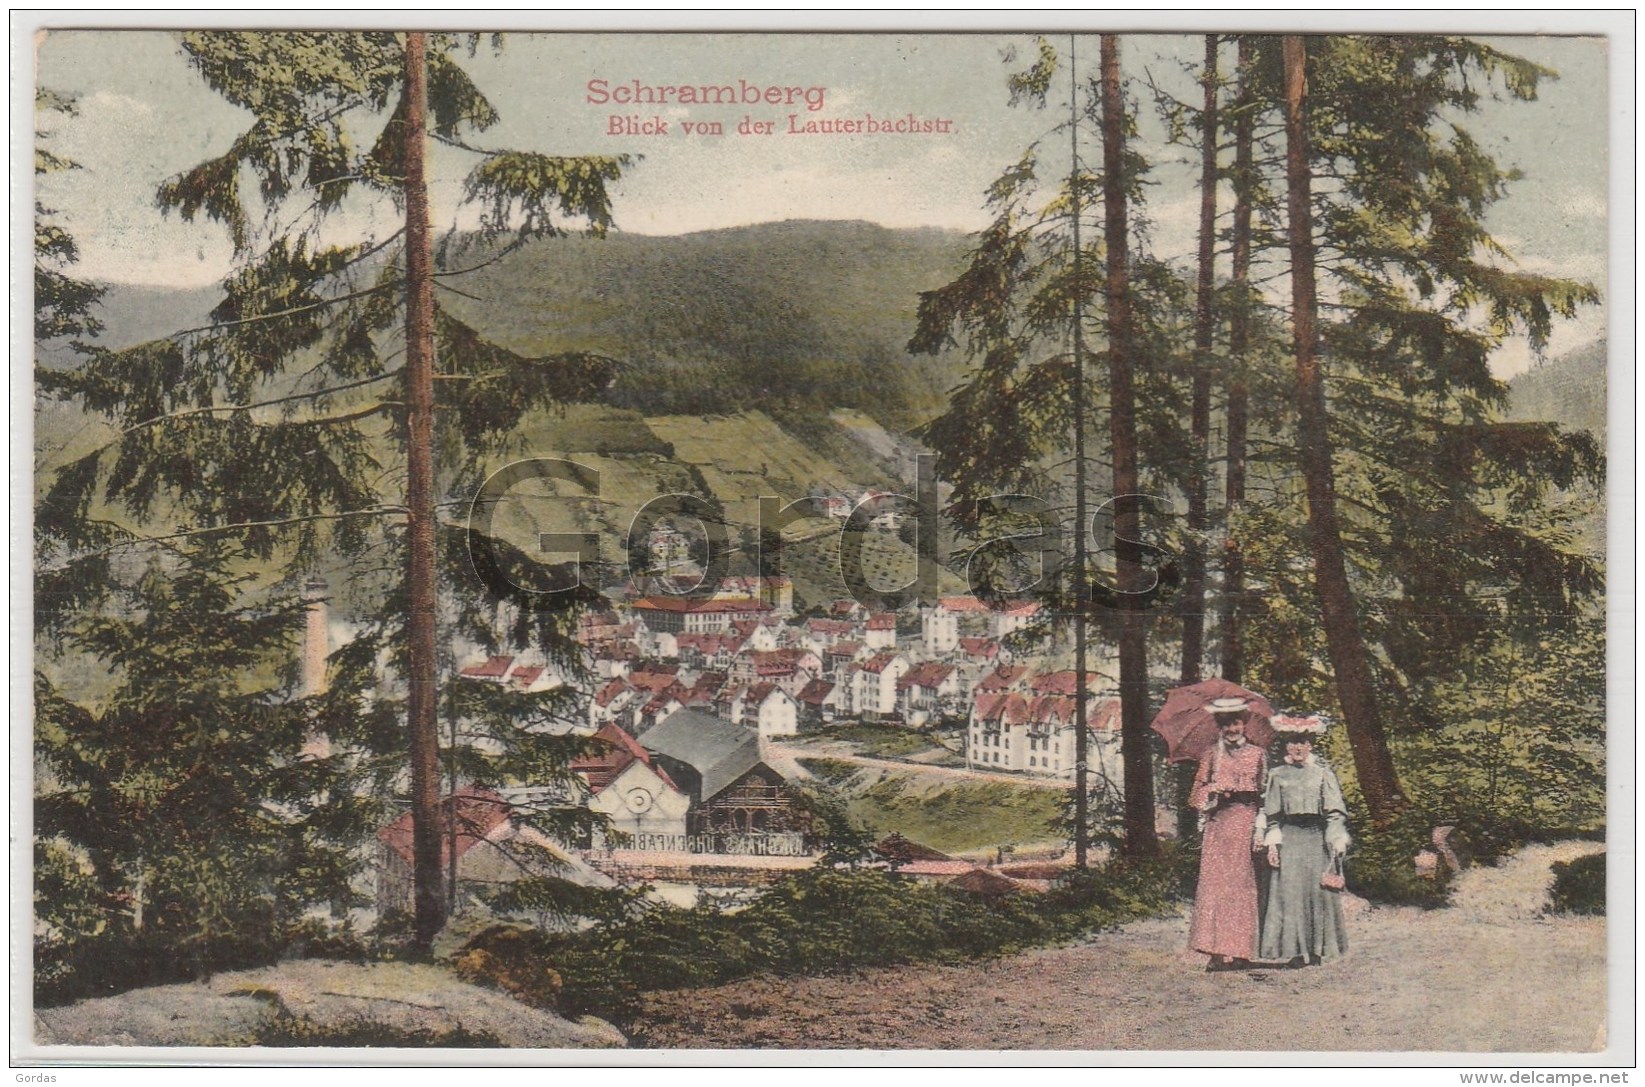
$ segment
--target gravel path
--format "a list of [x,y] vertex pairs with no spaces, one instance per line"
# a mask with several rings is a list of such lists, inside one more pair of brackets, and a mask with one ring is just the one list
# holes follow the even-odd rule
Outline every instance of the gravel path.
[[1529,847],[1497,867],[1473,868],[1462,875],[1450,909],[1375,908],[1348,896],[1349,955],[1311,969],[1204,973],[1202,957],[1186,951],[1187,915],[1142,921],[1071,946],[1038,950],[977,964],[874,969],[828,978],[755,978],[713,989],[649,994],[643,1016],[634,1026],[635,1044],[663,1048],[767,1048],[1396,1051],[1439,1052],[1592,1052],[1605,1046],[1606,948],[1604,918],[1543,917],[1551,864],[1597,850],[1591,841]]

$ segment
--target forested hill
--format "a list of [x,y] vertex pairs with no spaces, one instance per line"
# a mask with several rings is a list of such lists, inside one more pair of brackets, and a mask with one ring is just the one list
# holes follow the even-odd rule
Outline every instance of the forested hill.
[[1582,346],[1519,375],[1510,382],[1510,418],[1523,421],[1542,420],[1556,421],[1571,429],[1590,430],[1603,445],[1607,432],[1607,342],[1602,339]]
[[[584,349],[616,357],[629,365],[614,392],[619,405],[648,414],[706,414],[758,408],[793,426],[837,407],[860,408],[891,429],[904,430],[934,415],[956,376],[957,360],[909,357],[903,349],[913,332],[918,295],[955,277],[969,240],[960,232],[931,229],[890,229],[859,221],[789,221],[666,237],[613,234],[602,240],[579,235],[534,242],[494,262],[475,244],[442,245],[442,262],[451,269],[483,265],[471,274],[442,279],[439,303],[495,341],[527,354]],[[157,288],[114,287],[98,310],[109,346],[125,346],[204,322],[219,293],[215,288],[169,291]],[[46,365],[72,365],[73,354],[64,349],[43,356]]]
[[[963,233],[931,229],[891,229],[863,222],[805,220],[774,223],[668,237],[613,234],[604,240],[578,236],[535,242],[492,263],[472,246],[453,245],[444,255],[448,267],[484,266],[470,275],[448,278],[439,302],[488,336],[524,353],[587,349],[619,358],[628,365],[613,394],[618,404],[646,415],[721,414],[756,408],[798,427],[836,407],[859,408],[893,430],[905,430],[935,414],[960,371],[958,358],[922,359],[905,354],[920,293],[955,277],[970,241]],[[1606,423],[1606,344],[1601,339],[1513,378],[1509,416],[1516,419],[1551,419],[1604,436]],[[102,342],[121,347],[204,322],[219,293],[213,286],[185,291],[116,286],[107,293],[98,313],[108,329]],[[66,348],[46,355],[46,365],[73,364]]]
[[[447,294],[440,302],[517,351],[592,350],[615,355],[631,365],[615,391],[619,405],[650,414],[694,414],[758,408],[793,424],[834,407],[860,408],[892,428],[903,429],[932,415],[952,382],[954,361],[910,358],[903,349],[913,331],[919,292],[940,286],[957,274],[968,239],[955,231],[890,229],[862,222],[789,221],[670,237],[612,235],[603,240],[577,237],[537,242],[462,280],[468,298]],[[473,259],[454,252],[448,263],[462,267]]]

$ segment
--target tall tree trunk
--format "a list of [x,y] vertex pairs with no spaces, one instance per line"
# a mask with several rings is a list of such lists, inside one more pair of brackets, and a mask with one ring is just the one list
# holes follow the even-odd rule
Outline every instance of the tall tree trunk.
[[1239,90],[1234,123],[1235,157],[1231,268],[1232,302],[1229,341],[1230,364],[1226,414],[1225,528],[1223,558],[1223,589],[1219,625],[1222,677],[1238,684],[1243,681],[1243,638],[1241,604],[1244,587],[1243,555],[1231,525],[1245,499],[1248,404],[1247,369],[1251,319],[1250,274],[1252,243],[1254,104],[1252,88],[1254,52],[1250,36],[1240,35],[1238,47]]
[[444,920],[439,811],[440,780],[437,702],[435,523],[433,464],[434,306],[428,199],[424,162],[426,137],[426,50],[424,34],[415,31],[406,36],[404,163],[405,171],[407,302],[406,334],[408,477],[407,514],[408,570],[408,730],[410,743],[416,943],[423,949],[430,947]]
[[1075,605],[1073,613],[1075,648],[1075,866],[1080,869],[1088,867],[1089,815],[1089,742],[1087,713],[1088,614],[1088,564],[1085,531],[1087,517],[1086,412],[1084,377],[1082,216],[1078,138],[1080,109],[1075,38],[1070,34],[1069,64],[1071,96],[1070,138],[1071,144],[1070,193],[1073,230],[1073,267],[1072,336],[1073,358],[1072,403],[1075,474],[1075,529],[1074,537]]
[[1129,307],[1127,205],[1123,160],[1124,110],[1120,80],[1117,34],[1101,36],[1102,127],[1104,150],[1104,194],[1111,431],[1117,564],[1116,577],[1120,603],[1119,651],[1122,753],[1125,800],[1125,855],[1133,861],[1158,856],[1148,710],[1145,607],[1139,524],[1139,489],[1132,367],[1131,321]]
[[1184,589],[1180,607],[1182,616],[1181,681],[1186,686],[1202,679],[1204,649],[1207,563],[1204,539],[1208,518],[1210,399],[1213,335],[1214,254],[1217,178],[1217,121],[1218,37],[1209,33],[1205,39],[1203,82],[1201,205],[1198,240],[1194,359],[1190,417],[1190,476],[1188,490],[1188,539],[1184,561]]
[[1387,821],[1405,805],[1388,748],[1349,581],[1335,506],[1334,477],[1326,400],[1316,350],[1316,290],[1311,205],[1311,167],[1305,116],[1306,64],[1304,38],[1288,34],[1283,40],[1285,117],[1287,137],[1288,223],[1292,272],[1299,444],[1308,503],[1311,551],[1325,634],[1361,789],[1375,821]]

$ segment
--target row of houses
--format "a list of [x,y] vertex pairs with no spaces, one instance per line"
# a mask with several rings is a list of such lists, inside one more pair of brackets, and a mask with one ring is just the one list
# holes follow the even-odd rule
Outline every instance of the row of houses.
[[[998,669],[977,686],[971,703],[965,747],[967,765],[973,768],[1065,777],[1072,776],[1076,767],[1078,714],[1075,671],[1056,671],[1036,674],[1024,665]],[[1086,719],[1088,738],[1088,765],[1114,783],[1123,779],[1120,757],[1120,705],[1117,698],[1105,693],[1105,681],[1099,675],[1087,674]]]
[[[1018,651],[1006,640],[1042,621],[1042,608],[1036,601],[993,605],[968,595],[941,597],[935,605],[900,615],[874,611],[853,600],[834,601],[819,615],[797,618],[792,615],[792,585],[788,578],[728,578],[716,590],[690,597],[627,593],[607,612],[587,617],[580,632],[602,683],[628,676],[652,661],[674,662],[702,673],[725,673],[733,692],[753,683],[773,683],[794,702],[799,728],[860,720],[923,725],[940,719],[963,720],[977,682],[996,668],[1013,660]],[[787,716],[787,702],[765,711],[767,717]],[[732,697],[720,697],[719,712],[727,713]]]

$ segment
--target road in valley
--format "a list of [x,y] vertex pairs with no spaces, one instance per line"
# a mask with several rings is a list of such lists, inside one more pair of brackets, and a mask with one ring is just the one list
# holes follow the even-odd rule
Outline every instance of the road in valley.
[[979,770],[962,767],[928,764],[910,760],[860,754],[848,745],[827,741],[820,743],[795,744],[768,742],[764,749],[768,762],[779,759],[789,766],[802,759],[824,759],[887,770],[928,774],[960,780],[1001,782],[1028,788],[1049,788],[1065,790],[1072,788],[1072,781],[1026,774]]

